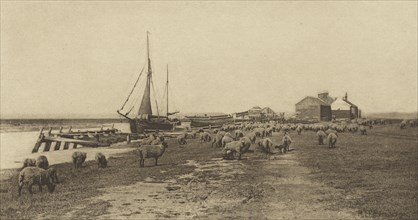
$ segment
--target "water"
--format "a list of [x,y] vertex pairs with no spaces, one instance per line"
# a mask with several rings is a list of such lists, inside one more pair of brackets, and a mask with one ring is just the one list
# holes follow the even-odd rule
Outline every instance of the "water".
[[[94,160],[94,157],[97,152],[102,152],[107,157],[114,154],[129,151],[129,149],[112,149],[112,147],[88,148],[89,147],[84,148],[80,147],[75,149],[62,150],[62,145],[60,150],[56,151],[52,149],[48,152],[31,153],[40,131],[25,131],[23,132],[8,132],[0,133],[0,169],[9,169],[22,167],[24,158],[33,158],[35,159],[41,155],[47,156],[48,160],[51,165],[54,164],[66,162],[71,162],[71,156],[73,152],[77,150],[87,152],[87,160]],[[126,123],[115,123],[114,126],[123,132],[129,132],[129,125]],[[100,129],[101,125],[96,127],[91,127],[80,129],[81,130],[94,130]],[[110,125],[105,125],[105,128],[112,126]],[[43,151],[42,146],[40,151]],[[80,130],[78,129],[72,129],[75,130]]]

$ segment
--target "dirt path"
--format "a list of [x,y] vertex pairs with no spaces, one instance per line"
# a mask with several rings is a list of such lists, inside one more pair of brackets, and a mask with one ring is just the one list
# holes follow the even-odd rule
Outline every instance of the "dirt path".
[[[248,154],[240,161],[226,161],[218,159],[202,162],[188,161],[187,165],[192,165],[196,167],[194,172],[179,176],[175,179],[169,179],[161,181],[155,181],[152,177],[143,182],[128,186],[107,188],[102,196],[91,198],[91,206],[97,208],[98,204],[102,204],[104,212],[97,217],[101,219],[126,219],[199,218],[218,219],[222,218],[271,219],[359,219],[354,210],[342,210],[338,212],[329,210],[326,208],[336,204],[339,199],[345,199],[340,192],[334,189],[309,180],[309,170],[299,165],[296,159],[296,153],[292,152],[285,155],[275,155],[267,157],[262,155]],[[80,217],[75,209],[65,217]],[[166,167],[159,172],[169,172],[170,167]],[[84,209],[89,207],[78,207]]]

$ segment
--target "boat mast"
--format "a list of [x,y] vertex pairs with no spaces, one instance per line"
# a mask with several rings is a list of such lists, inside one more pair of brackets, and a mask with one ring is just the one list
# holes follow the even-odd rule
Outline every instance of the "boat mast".
[[147,50],[148,66],[147,79],[143,97],[142,98],[141,104],[138,113],[138,115],[152,115],[151,101],[150,98],[150,91],[152,76],[152,72],[150,56],[149,49],[149,35],[148,37],[149,32],[147,32]]
[[166,111],[167,117],[168,119],[169,113],[169,98],[168,94],[169,96],[169,90],[168,92],[169,88],[168,72],[168,63],[167,66],[167,79],[166,84],[167,92],[166,96],[167,94],[166,100],[167,98],[166,102],[167,101]]

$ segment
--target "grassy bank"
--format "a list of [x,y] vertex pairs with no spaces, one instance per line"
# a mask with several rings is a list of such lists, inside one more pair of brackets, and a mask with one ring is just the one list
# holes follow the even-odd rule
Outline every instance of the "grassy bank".
[[302,163],[313,171],[312,178],[335,188],[343,190],[346,195],[346,200],[337,200],[331,209],[346,207],[359,209],[359,214],[384,219],[418,219],[417,201],[418,195],[418,152],[418,148],[416,139],[417,129],[400,130],[398,126],[393,126],[379,126],[369,131],[368,136],[363,136],[358,133],[354,134],[341,133],[337,143],[337,148],[331,150],[324,146],[317,145],[316,138],[313,133],[306,133],[297,139],[298,147],[297,155]]

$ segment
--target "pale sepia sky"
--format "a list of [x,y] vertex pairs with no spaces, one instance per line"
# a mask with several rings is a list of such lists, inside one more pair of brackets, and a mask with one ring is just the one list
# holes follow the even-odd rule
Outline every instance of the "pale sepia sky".
[[230,112],[244,111],[255,105],[269,106],[278,111],[294,111],[294,104],[307,95],[316,96],[318,91],[327,90],[334,96],[343,96],[347,90],[350,100],[366,112],[407,111],[417,111],[417,2],[313,2],[119,2],[5,2],[1,1],[1,112],[2,116],[19,115],[62,117],[73,115],[117,116],[115,111],[120,108],[145,61],[146,30],[151,33],[151,54],[154,70],[154,80],[161,93],[165,78],[165,65],[170,64],[171,90],[176,108],[183,112]]

